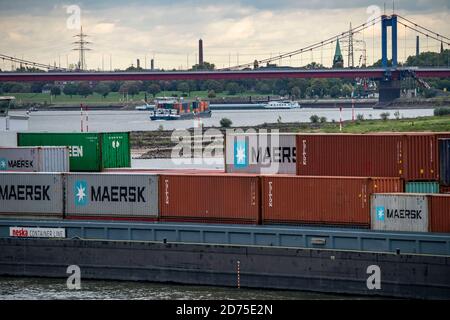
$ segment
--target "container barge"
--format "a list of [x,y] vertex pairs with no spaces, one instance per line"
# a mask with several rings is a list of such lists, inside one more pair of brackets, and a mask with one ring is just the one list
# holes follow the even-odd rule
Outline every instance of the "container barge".
[[211,112],[208,101],[202,101],[198,100],[192,101],[181,99],[169,97],[162,98],[155,99],[155,106],[153,111],[150,111],[150,120],[186,120],[200,118],[207,118],[211,117]]
[[[67,266],[75,264],[81,267],[82,278],[170,282],[193,284],[236,286],[238,279],[242,287],[286,289],[413,298],[431,298],[450,299],[450,194],[435,194],[437,182],[441,191],[447,187],[440,174],[449,165],[443,158],[435,143],[441,139],[424,133],[424,138],[414,137],[410,145],[424,143],[430,147],[428,154],[433,156],[433,172],[423,169],[433,180],[411,180],[421,174],[420,167],[430,162],[427,157],[415,161],[404,148],[405,135],[400,135],[402,159],[409,162],[400,164],[408,173],[404,175],[395,170],[390,171],[389,157],[385,158],[386,166],[377,168],[393,175],[384,177],[358,176],[360,165],[349,167],[343,176],[308,175],[250,172],[244,167],[238,168],[242,173],[230,173],[159,170],[110,169],[106,172],[65,172],[59,173],[9,172],[0,174],[0,275],[66,277]],[[374,266],[379,267],[382,287],[376,288],[367,284]],[[298,135],[287,140],[299,150]],[[407,188],[412,192],[423,190],[427,193],[404,193]]]

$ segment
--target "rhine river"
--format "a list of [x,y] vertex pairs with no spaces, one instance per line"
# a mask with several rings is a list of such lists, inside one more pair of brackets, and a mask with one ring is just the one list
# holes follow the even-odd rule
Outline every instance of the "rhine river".
[[[294,110],[236,110],[212,111],[212,117],[202,119],[203,125],[208,127],[212,126],[219,127],[221,118],[230,118],[233,127],[259,125],[264,123],[289,122],[310,122],[310,117],[315,114],[321,117],[326,117],[328,122],[334,120],[338,122],[340,118],[340,113],[338,109],[304,109]],[[161,128],[167,130],[194,128],[194,120],[162,121],[150,121],[148,111],[89,111],[88,116],[88,123],[89,131],[103,132],[108,131],[135,131],[156,130]],[[80,131],[81,125],[81,116],[79,111],[38,111],[30,114],[28,127],[29,131],[70,132]],[[394,113],[398,110],[400,118],[412,118],[424,116],[430,116],[434,113],[432,109],[375,110],[370,108],[356,108],[355,115],[362,114],[365,119],[380,119],[380,114],[384,112],[390,112],[390,118],[394,118]],[[352,120],[352,109],[343,109],[342,116],[343,120]],[[83,120],[86,127],[86,119],[84,115]],[[18,114],[16,111],[9,114]]]
[[[280,299],[284,300],[289,299],[303,300],[320,299],[364,299],[368,297],[356,297],[344,295],[334,295],[294,291],[284,291],[229,288],[205,286],[185,286],[169,284],[160,284],[140,282],[100,281],[86,280],[82,279],[81,290],[69,290],[66,286],[66,279],[26,278],[0,277],[0,300],[41,299],[143,299],[151,300],[204,299],[224,300],[237,299],[253,299],[257,300]],[[165,130],[192,128],[194,124],[193,121],[151,121],[148,117],[148,112],[142,111],[90,111],[89,116],[89,131],[113,131],[156,130],[162,125]],[[211,119],[203,119],[204,126],[219,126],[220,119],[227,117],[233,121],[233,126],[250,126],[265,123],[275,122],[281,117],[281,122],[309,122],[309,117],[314,114],[327,117],[328,121],[339,120],[339,111],[332,109],[303,109],[299,110],[283,110],[213,111]],[[80,113],[73,111],[43,111],[31,113],[28,126],[30,131],[69,132],[80,132]],[[133,159],[132,167],[147,168],[164,168],[171,167],[171,163],[164,159],[144,160]],[[433,110],[427,109],[416,109],[414,110],[400,110],[400,118],[410,118],[432,115]],[[378,119],[381,112],[389,112],[392,118],[396,110],[387,110],[357,109],[354,114],[363,114],[366,119]],[[343,120],[350,120],[352,116],[351,109],[345,109],[343,113]],[[223,169],[223,164],[212,164],[208,168]],[[22,114],[16,112],[10,114]]]
[[265,290],[203,286],[186,286],[170,284],[162,284],[143,282],[81,280],[81,290],[69,290],[66,285],[66,279],[28,278],[0,277],[0,300],[40,300],[65,299],[76,300],[80,299],[93,300],[205,300],[302,300],[333,299],[368,299],[368,297],[359,297],[343,295],[322,294],[309,292]]

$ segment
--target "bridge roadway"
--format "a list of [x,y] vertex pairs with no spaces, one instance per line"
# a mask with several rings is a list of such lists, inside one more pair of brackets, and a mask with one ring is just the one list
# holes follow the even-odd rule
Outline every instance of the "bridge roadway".
[[218,80],[262,79],[287,78],[347,78],[394,79],[399,79],[413,71],[418,78],[439,78],[450,77],[450,68],[407,68],[385,69],[380,68],[376,69],[356,69],[326,69],[316,70],[294,69],[278,69],[256,70],[230,71],[199,71],[135,72],[44,72],[35,73],[15,72],[4,72],[0,73],[0,82],[9,81],[110,81],[127,81],[150,80],[156,81],[161,80],[207,80],[211,79]]

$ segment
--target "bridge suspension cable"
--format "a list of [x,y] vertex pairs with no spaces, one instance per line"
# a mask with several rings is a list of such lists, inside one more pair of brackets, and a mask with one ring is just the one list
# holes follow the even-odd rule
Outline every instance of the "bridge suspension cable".
[[22,65],[30,66],[33,67],[46,69],[51,70],[66,70],[65,68],[53,67],[50,65],[48,65],[23,59],[18,58],[2,54],[0,54],[0,59],[9,61],[21,64]]
[[[438,38],[445,39],[449,41],[450,41],[450,38],[447,37],[441,34],[435,32],[420,25],[415,23],[408,19],[398,15],[397,17],[405,21],[410,24],[414,25],[414,27],[419,28],[438,37]],[[403,22],[402,25],[404,25]],[[417,31],[416,29],[415,31]],[[424,34],[423,32],[422,34]]]
[[[449,39],[436,33],[432,32],[432,35],[423,31],[422,31],[418,28],[413,27],[404,23],[400,21],[397,22],[407,28],[408,28],[429,38],[443,43],[443,44],[450,45],[450,41],[446,41],[443,39]],[[439,38],[440,37],[442,38]]]
[[[381,16],[374,19],[342,33],[329,38],[323,41],[315,43],[300,49],[285,53],[272,57],[260,60],[256,60],[259,65],[266,63],[268,63],[285,58],[290,58],[293,56],[297,55],[320,48],[326,45],[331,44],[340,39],[345,38],[352,34],[358,33],[381,21]],[[235,66],[227,68],[220,69],[220,71],[233,70],[252,67],[255,62],[249,62],[251,63],[242,64]]]

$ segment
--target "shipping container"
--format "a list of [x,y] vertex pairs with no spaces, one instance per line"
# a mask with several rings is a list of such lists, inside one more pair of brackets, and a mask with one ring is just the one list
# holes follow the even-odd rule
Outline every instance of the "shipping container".
[[374,176],[401,177],[408,181],[426,181],[439,180],[439,171],[437,139],[447,134],[419,133],[378,133],[376,134],[298,134],[297,139],[297,151],[298,155],[297,168],[297,174],[303,176],[307,175],[354,176]]
[[429,221],[430,226],[429,231],[432,232],[446,233],[450,233],[450,195],[433,195],[429,197],[429,209],[431,213],[430,223]]
[[439,151],[440,174],[440,181],[442,185],[446,186],[450,186],[450,139],[438,139]]
[[124,168],[131,167],[131,161],[130,142],[129,133],[102,133],[101,136],[102,167],[102,169],[109,168]]
[[12,172],[4,172],[0,174],[0,215],[23,216],[42,216],[63,217],[63,174],[59,173],[34,173]]
[[375,194],[372,196],[371,207],[372,230],[394,231],[423,232],[428,232],[429,224],[428,197],[424,194]]
[[216,175],[212,174],[206,175],[166,175],[160,175],[159,186],[160,208],[160,221],[176,221],[218,223],[253,224],[258,224],[260,220],[260,184],[259,177],[255,175],[244,175],[228,174]]
[[404,173],[403,177],[407,180],[411,181],[418,180],[439,180],[439,166],[438,153],[437,136],[433,134],[420,133],[422,134],[409,134],[403,135],[404,159]]
[[237,134],[227,134],[225,141],[225,164],[226,172],[231,173],[253,173],[276,174],[296,174],[296,134],[253,134],[249,133]]
[[353,177],[305,177],[281,175],[274,175],[270,176],[262,176],[261,180],[262,188],[262,217],[263,223],[272,224],[304,224],[337,225],[370,228],[370,194],[377,192],[403,192],[403,184],[400,178],[375,178]]
[[36,172],[69,172],[69,151],[68,147],[9,147],[0,147],[0,171]]
[[402,149],[402,141],[401,136],[348,134],[303,134],[297,136],[297,152],[298,156],[297,167],[297,174],[303,176],[358,176],[365,177],[369,176],[400,177],[403,175],[402,169],[404,159]]
[[440,187],[438,182],[432,181],[427,182],[421,181],[417,182],[406,182],[405,185],[405,192],[408,193],[439,193],[440,191]]
[[19,146],[65,146],[69,147],[70,161],[70,167],[71,171],[100,171],[104,168],[119,167],[129,167],[131,162],[129,138],[129,133],[18,133],[18,142]]
[[1,132],[0,135],[0,147],[17,147],[17,133],[15,132]]
[[157,218],[159,213],[158,200],[158,176],[153,174],[117,173],[72,173],[66,175],[65,183],[66,195],[66,217],[101,217],[105,218],[118,217],[127,217],[134,218],[138,217],[147,218]]
[[446,186],[442,185],[440,187],[440,193],[442,194],[446,194],[450,193],[450,186]]
[[371,213],[373,230],[399,231],[412,232],[427,232],[450,233],[450,195],[434,194],[375,194],[372,196]]

